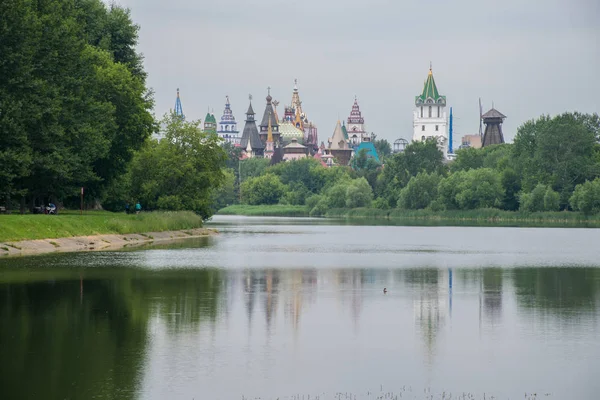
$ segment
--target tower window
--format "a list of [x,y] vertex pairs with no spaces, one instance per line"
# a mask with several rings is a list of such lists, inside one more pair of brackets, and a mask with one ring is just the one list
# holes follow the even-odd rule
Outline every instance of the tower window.
[[438,106],[437,109],[437,116],[439,119],[440,115],[440,106]]
[[425,125],[422,125],[422,131],[425,131]]
[[424,134],[422,137],[422,141],[425,141],[425,137]]
[[428,109],[428,117],[430,117],[431,119],[432,115],[432,106],[429,106]]
[[437,124],[435,127],[436,132],[437,131],[439,131],[439,127]]
[[421,106],[420,109],[420,117],[423,118],[423,106]]

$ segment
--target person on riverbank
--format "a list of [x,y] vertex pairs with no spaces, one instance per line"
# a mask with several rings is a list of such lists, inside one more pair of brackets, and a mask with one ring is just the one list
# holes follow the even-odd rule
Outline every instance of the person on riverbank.
[[139,201],[137,203],[136,201],[135,210],[136,214],[140,214],[139,213],[141,210],[141,205]]
[[129,203],[126,203],[125,208],[126,215],[127,214],[131,213],[130,212],[130,207]]

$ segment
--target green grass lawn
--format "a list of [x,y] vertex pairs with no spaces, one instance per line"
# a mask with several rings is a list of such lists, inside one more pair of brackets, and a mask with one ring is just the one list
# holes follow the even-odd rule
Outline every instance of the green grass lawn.
[[114,213],[103,211],[89,211],[80,216],[78,212],[73,211],[69,212],[62,212],[57,215],[42,215],[24,214],[0,215],[0,242],[36,239],[43,239],[104,234],[117,234],[138,233],[199,228],[203,226],[201,217],[192,212],[185,211],[177,212],[143,212],[137,215],[127,215],[123,213]]

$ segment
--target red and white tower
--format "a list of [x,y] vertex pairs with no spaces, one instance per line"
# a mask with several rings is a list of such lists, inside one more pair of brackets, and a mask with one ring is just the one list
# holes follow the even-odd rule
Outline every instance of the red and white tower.
[[356,97],[350,114],[347,120],[347,128],[348,138],[351,146],[357,146],[363,142],[367,142],[371,140],[370,135],[366,131],[364,121]]

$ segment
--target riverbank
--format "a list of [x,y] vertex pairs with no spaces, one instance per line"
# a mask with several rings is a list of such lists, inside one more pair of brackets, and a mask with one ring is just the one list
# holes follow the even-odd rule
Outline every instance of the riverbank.
[[13,255],[36,254],[60,251],[75,251],[115,249],[148,243],[206,236],[216,232],[202,228],[203,222],[201,217],[192,212],[151,212],[136,214],[114,213],[103,211],[93,211],[82,214],[67,211],[58,215],[0,215],[0,255]]
[[292,217],[309,217],[309,211],[306,206],[286,205],[231,205],[218,211],[217,214],[222,215],[258,216],[269,216]]
[[60,212],[59,215],[40,215],[24,214],[0,215],[0,243],[7,242],[29,240],[63,238],[79,236],[87,236],[105,234],[125,234],[151,232],[176,231],[201,228],[203,224],[202,218],[194,213],[186,211],[176,212],[144,212],[137,214],[114,213],[103,211],[89,211],[80,216],[78,212]]
[[[386,210],[371,208],[358,208],[354,209],[328,209],[323,217],[330,218],[338,218],[364,220],[369,219],[387,221],[398,224],[419,225],[474,225],[497,226],[537,226],[542,227],[546,226],[585,227],[600,227],[600,216],[587,216],[577,212],[538,212],[534,213],[493,209],[461,210],[434,211],[428,210],[406,210],[396,209]],[[217,214],[224,215],[305,217],[310,214],[306,206],[261,205],[257,206],[241,205],[233,205],[220,210]]]
[[215,230],[199,228],[187,230],[152,232],[128,234],[111,234],[71,237],[49,239],[27,240],[12,242],[0,242],[0,256],[31,255],[56,252],[95,251],[106,250],[115,250],[123,248],[186,239],[205,237],[216,234]]

